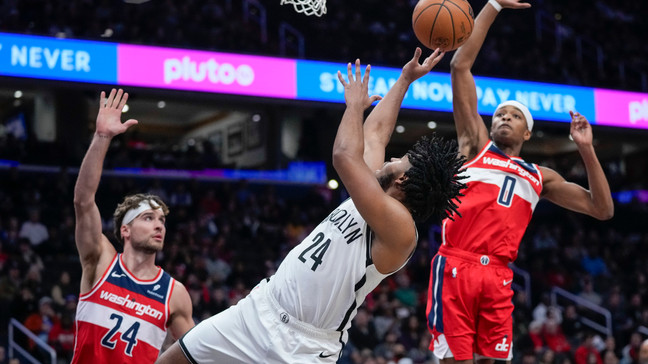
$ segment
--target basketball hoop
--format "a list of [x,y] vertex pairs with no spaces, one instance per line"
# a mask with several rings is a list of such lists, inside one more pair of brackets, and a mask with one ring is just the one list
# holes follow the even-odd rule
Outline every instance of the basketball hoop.
[[303,13],[308,16],[312,15],[321,16],[327,12],[326,5],[326,0],[281,0],[280,4],[292,4],[295,10],[299,13]]

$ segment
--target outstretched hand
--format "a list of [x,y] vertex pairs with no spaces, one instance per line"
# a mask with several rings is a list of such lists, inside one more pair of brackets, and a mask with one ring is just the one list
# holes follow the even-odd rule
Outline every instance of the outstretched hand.
[[378,95],[368,96],[368,86],[371,66],[367,65],[364,77],[361,77],[360,59],[357,59],[355,63],[355,79],[352,72],[352,64],[348,63],[347,67],[348,79],[347,83],[343,77],[342,73],[338,70],[338,79],[344,87],[345,100],[347,107],[354,106],[360,106],[363,110],[366,109],[374,102],[382,99],[382,97]]
[[575,143],[579,146],[591,145],[593,138],[592,130],[591,126],[586,118],[578,112],[574,112],[570,110],[571,122],[570,129],[570,133]]
[[531,4],[524,2],[520,0],[495,0],[504,8],[517,9],[521,9],[530,8]]
[[414,53],[413,57],[408,63],[404,65],[402,72],[402,76],[410,83],[420,78],[430,72],[433,67],[436,66],[443,57],[445,53],[439,48],[435,49],[433,53],[424,60],[422,64],[419,63],[420,55],[421,57],[422,52],[421,48],[417,47]]
[[96,121],[96,129],[95,133],[103,137],[111,138],[124,132],[130,127],[137,124],[138,120],[130,119],[123,123],[121,121],[122,111],[128,99],[128,93],[124,93],[122,89],[117,90],[112,89],[107,99],[104,91],[101,92],[99,110]]

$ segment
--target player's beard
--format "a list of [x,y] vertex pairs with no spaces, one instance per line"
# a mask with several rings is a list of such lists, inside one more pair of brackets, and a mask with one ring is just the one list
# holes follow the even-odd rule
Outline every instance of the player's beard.
[[383,190],[383,191],[387,191],[388,188],[392,185],[396,178],[395,179],[395,174],[391,173],[391,174],[379,176],[377,178],[380,185]]
[[159,244],[151,243],[149,238],[141,241],[131,241],[132,248],[137,251],[139,251],[148,254],[155,254],[160,251],[161,251],[163,247],[162,243]]

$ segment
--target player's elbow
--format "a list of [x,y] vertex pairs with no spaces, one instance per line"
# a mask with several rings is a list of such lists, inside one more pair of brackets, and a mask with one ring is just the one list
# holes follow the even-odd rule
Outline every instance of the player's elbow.
[[86,210],[92,206],[93,206],[95,202],[93,196],[90,197],[81,195],[75,193],[73,203],[74,203],[74,207],[76,211],[82,211]]
[[351,163],[352,157],[350,153],[346,149],[340,148],[335,148],[333,152],[332,159],[332,163],[334,168],[338,172],[343,169]]
[[469,72],[473,63],[471,61],[467,59],[462,59],[464,58],[456,55],[460,54],[457,51],[451,60],[450,64],[451,74],[454,74],[462,72]]
[[611,220],[614,215],[614,207],[613,205],[606,208],[600,210],[598,216],[596,216],[596,218],[602,221]]
[[614,206],[611,202],[608,204],[606,203],[605,205],[601,206],[594,206],[590,212],[589,215],[597,219],[598,220],[603,221],[610,220],[614,215]]

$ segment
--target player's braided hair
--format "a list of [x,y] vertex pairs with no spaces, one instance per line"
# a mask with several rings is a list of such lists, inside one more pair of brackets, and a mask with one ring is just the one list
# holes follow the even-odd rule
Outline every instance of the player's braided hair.
[[152,201],[160,207],[165,216],[169,214],[169,207],[164,203],[160,197],[152,194],[135,194],[125,197],[123,202],[118,205],[113,215],[113,232],[118,241],[123,245],[124,241],[121,235],[120,229],[121,231],[122,222],[127,211],[136,207],[144,200]]
[[423,137],[407,152],[411,168],[405,172],[406,179],[403,183],[403,189],[405,193],[405,204],[410,210],[415,220],[424,221],[431,217],[437,221],[441,220],[446,217],[452,219],[451,214],[456,213],[460,215],[457,210],[460,201],[459,197],[464,195],[459,192],[467,186],[459,181],[467,177],[458,175],[459,170],[466,160],[465,156],[458,154],[456,140],[447,141],[433,134],[431,138]]

